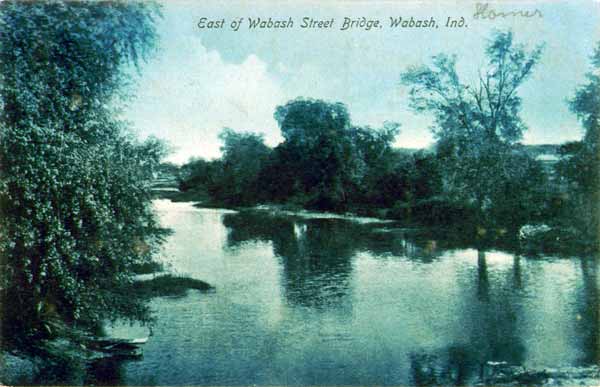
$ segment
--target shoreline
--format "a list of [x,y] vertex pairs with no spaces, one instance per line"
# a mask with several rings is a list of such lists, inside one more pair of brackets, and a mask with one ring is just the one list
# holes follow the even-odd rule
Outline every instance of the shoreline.
[[[517,253],[535,256],[542,254],[550,254],[564,256],[570,256],[574,253],[587,254],[599,253],[600,247],[586,240],[579,239],[570,229],[556,225],[549,227],[546,223],[525,224],[518,228],[509,230],[507,226],[488,224],[481,225],[470,219],[466,219],[462,222],[458,220],[447,223],[430,224],[426,221],[410,217],[398,218],[390,215],[391,209],[364,209],[358,208],[358,211],[337,212],[310,210],[291,204],[266,203],[249,206],[228,206],[224,204],[211,202],[209,198],[193,192],[183,192],[171,187],[167,190],[155,191],[155,199],[165,199],[175,203],[189,203],[197,208],[218,209],[233,211],[260,211],[274,215],[289,216],[305,219],[337,219],[351,221],[360,224],[400,224],[402,228],[419,229],[434,229],[448,231],[461,229],[460,234],[468,237],[477,243],[488,247],[499,246]],[[547,232],[534,234],[525,239],[521,237],[521,229],[526,228],[548,227]],[[360,214],[363,210],[367,215]]]
[[[552,367],[538,367],[528,368],[521,366],[510,366],[504,363],[490,362],[486,363],[486,371],[483,379],[469,385],[476,386],[492,386],[505,387],[528,386],[600,386],[600,366],[594,365]],[[36,374],[39,370],[35,362],[28,359],[24,359],[6,352],[0,352],[0,358],[2,362],[0,371],[0,383],[6,383],[6,385],[25,385],[35,383]],[[433,385],[441,385],[444,383],[437,383]]]

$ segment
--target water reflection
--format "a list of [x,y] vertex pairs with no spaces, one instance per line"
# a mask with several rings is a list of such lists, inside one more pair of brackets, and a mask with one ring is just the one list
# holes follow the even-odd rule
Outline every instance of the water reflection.
[[482,380],[482,367],[476,360],[473,353],[466,346],[460,345],[452,345],[444,349],[432,353],[420,352],[411,353],[410,358],[411,381],[414,386],[426,386],[449,385],[460,386],[469,385]]
[[368,252],[378,257],[405,257],[422,263],[431,263],[443,253],[436,240],[431,235],[423,236],[410,230],[384,228],[340,219],[306,219],[298,217],[276,215],[260,211],[246,211],[223,216],[223,225],[228,228],[227,246],[232,249],[243,248],[245,242],[262,241],[272,243],[274,253],[280,260],[282,267],[282,280],[286,299],[292,305],[331,310],[337,308],[352,313],[349,280],[352,275],[352,259],[359,252]]
[[484,301],[488,301],[489,297],[489,286],[488,273],[485,253],[486,252],[478,249],[477,252],[477,295],[479,300]]
[[521,256],[517,254],[515,254],[513,258],[513,285],[515,289],[520,290],[523,288],[522,272],[521,267]]
[[[251,211],[234,214],[215,210],[200,210],[181,204],[164,203],[161,219],[175,231],[166,247],[173,270],[213,283],[218,291],[209,295],[194,293],[178,299],[157,298],[151,302],[157,318],[155,333],[144,347],[144,357],[138,361],[103,361],[86,368],[83,376],[74,373],[76,382],[63,382],[60,377],[70,377],[66,371],[47,371],[37,379],[56,384],[147,385],[470,385],[480,382],[487,361],[504,361],[511,364],[554,367],[592,364],[599,361],[599,322],[598,259],[589,257],[566,259],[547,257],[535,258],[510,254],[479,244],[469,248],[440,231],[399,229],[392,224],[362,224],[340,219],[313,219]],[[139,332],[123,337],[138,338]]]
[[105,359],[100,359],[93,362],[87,367],[87,371],[86,378],[83,385],[92,385],[113,386],[120,385],[125,378],[123,360],[116,358],[109,358]]
[[578,309],[576,317],[578,321],[578,329],[585,334],[582,339],[586,344],[582,345],[583,353],[580,361],[586,364],[596,364],[600,363],[600,343],[599,339],[600,321],[600,306],[598,274],[598,255],[580,259],[582,282],[582,286],[578,296],[582,299],[578,303]]
[[[520,317],[524,311],[521,308],[519,287],[513,286],[514,272],[520,270],[514,268],[514,264],[519,264],[519,260],[513,259],[512,277],[509,270],[505,270],[506,274],[501,271],[490,273],[487,256],[488,252],[478,248],[477,252],[476,285],[476,299],[468,301],[468,305],[463,312],[463,321],[468,330],[467,335],[472,354],[481,367],[486,361],[504,361],[514,364],[522,364],[525,354],[525,349],[519,329]],[[495,275],[491,281],[491,274]]]
[[248,241],[259,240],[272,242],[274,254],[279,258],[282,268],[282,282],[284,294],[288,302],[293,305],[326,310],[341,309],[350,314],[351,305],[349,285],[352,269],[351,259],[359,247],[355,244],[365,237],[359,227],[351,227],[336,220],[330,219],[297,220],[250,212],[226,215],[222,223],[230,230],[227,240],[229,248],[238,247]]
[[43,363],[36,363],[35,371],[31,374],[18,374],[13,384],[20,385],[101,385],[106,386],[121,385],[125,379],[124,368],[125,359],[116,357],[100,359],[89,362],[84,360],[66,356],[61,359],[55,359],[54,361]]
[[[352,275],[352,259],[357,252],[364,251],[379,257],[404,257],[414,261],[427,264],[433,262],[441,256],[444,250],[438,248],[438,242],[430,236],[420,237],[417,233],[410,241],[405,230],[383,231],[345,221],[325,219],[301,220],[289,218],[270,217],[266,220],[264,214],[247,213],[226,215],[223,223],[231,230],[227,241],[230,247],[237,246],[246,241],[255,240],[271,241],[276,255],[281,258],[285,296],[291,304],[331,310],[344,307],[345,313],[351,313],[349,280]],[[525,348],[519,336],[518,317],[522,311],[517,300],[522,285],[521,258],[517,256],[512,258],[512,276],[496,279],[491,286],[486,250],[478,249],[477,254],[477,265],[473,280],[465,279],[476,287],[476,298],[465,302],[465,309],[461,311],[460,319],[465,329],[462,336],[471,351],[466,351],[464,346],[454,346],[448,349],[448,358],[453,369],[452,374],[462,383],[467,358],[470,362],[469,368],[479,369],[486,361],[507,361],[518,364],[524,360]],[[472,286],[466,283],[465,288]]]
[[[253,240],[269,241],[282,266],[283,294],[291,305],[331,311],[338,309],[347,315],[355,313],[352,304],[352,290],[353,264],[358,253],[365,252],[379,260],[406,259],[421,264],[432,264],[443,258],[449,248],[460,246],[461,242],[451,238],[446,240],[438,232],[409,230],[359,224],[338,219],[303,219],[289,216],[283,217],[261,213],[249,212],[224,216],[224,225],[229,229],[228,246],[234,248]],[[450,347],[448,358],[469,360],[471,368],[479,369],[486,361],[504,361],[514,364],[523,364],[528,356],[523,337],[532,334],[526,330],[532,323],[530,303],[538,297],[535,287],[529,286],[524,278],[523,256],[487,251],[483,246],[476,250],[476,264],[470,267],[473,275],[459,278],[462,308],[457,316],[463,329],[459,338],[459,344]],[[598,312],[599,308],[597,266],[597,261],[584,260],[581,265],[582,288],[575,303],[578,309],[578,326],[586,335],[581,344],[584,354],[580,360],[588,365],[598,360]],[[453,373],[460,376],[464,372],[457,368]],[[544,310],[554,316],[559,310]],[[468,289],[474,290],[472,299]],[[491,268],[489,261],[490,255],[493,263]]]

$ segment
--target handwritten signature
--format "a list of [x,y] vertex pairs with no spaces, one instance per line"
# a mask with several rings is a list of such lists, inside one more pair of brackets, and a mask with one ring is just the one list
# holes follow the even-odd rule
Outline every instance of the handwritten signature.
[[476,7],[474,15],[473,14],[474,19],[484,19],[493,20],[497,18],[517,17],[530,18],[536,17],[543,18],[542,12],[538,9],[530,10],[522,10],[498,11],[494,10],[488,3],[476,3]]

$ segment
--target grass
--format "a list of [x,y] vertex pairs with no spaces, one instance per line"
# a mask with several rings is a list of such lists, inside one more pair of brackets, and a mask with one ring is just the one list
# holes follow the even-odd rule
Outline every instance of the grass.
[[201,291],[207,291],[214,290],[214,287],[203,281],[187,277],[164,274],[149,280],[138,281],[133,286],[133,291],[144,297],[178,296],[184,296],[190,288]]

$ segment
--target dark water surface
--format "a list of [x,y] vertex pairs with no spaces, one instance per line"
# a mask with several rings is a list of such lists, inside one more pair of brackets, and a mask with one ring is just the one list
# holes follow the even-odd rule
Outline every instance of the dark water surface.
[[[94,370],[102,384],[167,385],[365,385],[447,383],[457,384],[474,383],[486,361],[501,361],[533,367],[554,367],[592,364],[599,360],[598,324],[598,261],[592,257],[557,258],[553,257],[531,258],[495,251],[448,248],[441,238],[420,237],[418,232],[394,228],[391,224],[365,223],[332,218],[310,219],[292,216],[273,216],[265,212],[235,213],[230,211],[194,208],[190,203],[155,202],[164,225],[175,230],[165,248],[164,259],[173,271],[212,283],[217,291],[208,295],[193,291],[181,298],[158,298],[151,302],[158,319],[141,360],[122,363],[105,363]],[[147,336],[147,328],[116,326],[111,333],[124,337]]]

